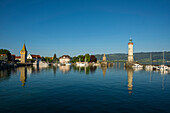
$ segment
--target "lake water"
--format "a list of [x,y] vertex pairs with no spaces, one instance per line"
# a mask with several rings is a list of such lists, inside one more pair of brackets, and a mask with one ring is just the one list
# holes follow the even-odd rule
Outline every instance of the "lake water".
[[118,63],[111,67],[90,67],[82,68],[66,66],[56,67],[41,68],[33,67],[21,67],[16,69],[6,70],[0,71],[0,113],[8,113],[14,112],[18,113],[37,112],[41,113],[44,112],[75,113],[77,112],[86,113],[90,112],[95,113],[100,113],[127,112],[125,113],[139,112],[143,113],[150,112],[170,112],[170,74],[162,74],[159,72],[152,72],[141,70],[125,69],[123,65]]

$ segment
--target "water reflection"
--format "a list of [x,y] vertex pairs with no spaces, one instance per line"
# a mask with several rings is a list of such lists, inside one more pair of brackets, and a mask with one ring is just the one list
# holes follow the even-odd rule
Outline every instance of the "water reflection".
[[70,65],[66,65],[64,66],[59,66],[59,70],[64,73],[68,73],[70,70]]
[[[65,65],[67,66],[54,66],[42,67],[36,66],[24,67],[20,67],[15,69],[1,70],[0,73],[0,83],[2,80],[6,80],[10,78],[10,75],[15,75],[12,73],[17,73],[15,72],[19,71],[20,77],[19,81],[21,81],[23,88],[26,84],[27,76],[30,77],[28,76],[36,75],[43,71],[48,73],[49,71],[53,72],[54,75],[56,75],[57,71],[59,71],[65,74],[65,73],[69,73],[72,69],[73,72],[77,72],[84,73],[87,75],[91,75],[95,73],[97,69],[97,68],[101,68],[102,72],[100,73],[103,74],[104,79],[107,73],[109,76],[110,71],[112,71],[112,72],[116,70],[124,71],[124,66],[122,64],[118,63],[113,63],[112,65],[97,67],[96,66],[80,67]],[[140,71],[143,69],[139,68],[125,68],[125,69],[127,72],[127,82],[128,90],[129,94],[131,94],[133,89],[133,73],[136,71]],[[162,86],[162,90],[164,90],[164,84],[166,80],[164,74],[166,73],[165,71],[161,77],[160,75]],[[154,80],[154,76],[151,75],[156,71],[149,70],[145,70],[150,72],[148,80],[149,81],[151,82],[153,77],[153,81]],[[161,74],[163,73],[159,72],[161,76]]]
[[[169,97],[170,92],[169,87],[170,83],[169,80],[169,76],[160,74],[155,72],[151,73],[153,77],[153,81],[151,84],[149,81],[150,77],[148,72],[144,71],[140,71],[136,72],[131,68],[125,68],[125,71],[123,66],[118,64],[116,69],[116,64],[112,67],[107,66],[101,67],[93,67],[95,66],[87,67],[83,67],[79,68],[74,66],[69,66],[69,68],[66,66],[56,67],[58,66],[50,66],[46,68],[41,69],[36,67],[23,67],[17,68],[17,75],[13,74],[13,70],[4,70],[0,71],[0,87],[1,91],[0,95],[1,105],[1,112],[14,112],[18,110],[18,106],[17,108],[16,105],[22,104],[23,109],[20,111],[27,111],[29,112],[27,108],[30,108],[34,112],[38,112],[39,108],[35,105],[43,106],[44,110],[51,109],[55,112],[59,112],[77,111],[76,106],[76,108],[72,107],[76,103],[81,103],[81,106],[78,106],[80,109],[85,106],[88,107],[93,107],[94,109],[103,108],[98,110],[100,111],[109,112],[120,109],[126,109],[120,112],[132,111],[136,112],[142,108],[143,112],[168,111]],[[141,107],[140,105],[147,102],[148,107],[144,106]],[[70,76],[63,76],[62,72],[66,72],[66,75]],[[153,108],[149,111],[143,111],[149,108]],[[156,105],[152,103],[158,102],[159,103]],[[97,104],[97,102],[103,103],[105,104]],[[46,100],[47,104],[42,103]],[[54,77],[53,73],[58,75]],[[69,108],[64,110],[66,111],[63,111],[63,108]],[[23,89],[22,86],[27,86]],[[163,105],[159,108],[158,105]],[[88,73],[88,76],[84,75]],[[7,78],[9,80],[3,80]],[[73,99],[75,101],[69,101]],[[137,105],[136,102],[140,102]],[[89,105],[86,103],[92,103]],[[124,107],[120,107],[121,104]],[[167,109],[164,110],[165,106]],[[161,86],[163,91],[161,91]],[[10,109],[11,106],[14,106]],[[30,78],[28,74],[30,74]],[[27,104],[32,103],[34,104]],[[157,99],[154,98],[157,97]]]
[[126,71],[127,69],[128,81],[128,91],[130,95],[132,93],[133,85],[133,76],[134,70],[131,68],[127,68]]
[[57,67],[58,66],[53,66],[53,71],[54,75],[56,75]]
[[138,71],[142,71],[144,69],[142,68],[134,68],[131,70]]
[[22,83],[23,88],[24,87],[26,82],[27,76],[27,68],[25,67],[21,67],[19,68],[20,74],[20,80]]
[[101,68],[103,73],[103,77],[105,77],[107,68],[107,66],[102,66]]
[[85,72],[86,75],[90,74],[91,72],[91,74],[95,73],[95,72],[97,68],[97,66],[86,66],[82,67],[78,66],[73,66],[73,71],[84,72]]
[[1,70],[0,73],[0,81],[6,80],[9,79],[11,74],[11,70]]

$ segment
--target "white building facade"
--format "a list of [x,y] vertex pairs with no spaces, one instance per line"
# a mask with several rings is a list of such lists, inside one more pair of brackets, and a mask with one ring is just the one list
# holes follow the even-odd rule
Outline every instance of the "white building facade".
[[36,60],[40,61],[41,60],[41,56],[39,55],[34,55],[30,54],[27,56],[27,59],[33,60],[31,59]]
[[62,64],[69,63],[71,58],[70,57],[69,55],[64,55],[59,58],[59,62]]

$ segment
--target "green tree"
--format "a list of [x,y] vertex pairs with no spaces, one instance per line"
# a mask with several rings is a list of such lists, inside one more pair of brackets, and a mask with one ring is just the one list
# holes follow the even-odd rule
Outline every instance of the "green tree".
[[79,55],[78,57],[82,63],[84,60],[84,56],[83,55]]
[[0,54],[6,54],[8,58],[8,61],[12,60],[11,59],[11,54],[9,50],[4,49],[0,49]]
[[75,56],[74,56],[72,60],[73,63],[78,62],[79,62],[79,58]]
[[41,60],[42,61],[46,61],[46,60],[42,55]]
[[57,59],[56,54],[54,54],[53,59],[53,61],[51,62],[56,63],[57,61]]
[[51,63],[53,60],[51,57],[45,57],[45,61]]
[[86,62],[90,62],[90,55],[89,54],[85,54]]

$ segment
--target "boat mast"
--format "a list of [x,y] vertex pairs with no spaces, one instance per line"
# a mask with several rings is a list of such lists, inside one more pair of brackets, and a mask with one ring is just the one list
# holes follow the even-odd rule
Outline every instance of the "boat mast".
[[150,52],[150,64],[152,64],[152,54]]
[[163,66],[164,64],[164,49],[163,51]]

